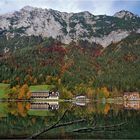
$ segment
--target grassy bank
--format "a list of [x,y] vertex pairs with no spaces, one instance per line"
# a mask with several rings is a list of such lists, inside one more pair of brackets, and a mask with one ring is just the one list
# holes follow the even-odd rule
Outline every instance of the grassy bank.
[[29,110],[28,113],[28,115],[35,116],[54,116],[56,115],[48,110]]
[[29,87],[30,91],[43,91],[50,90],[55,86],[51,85],[34,85]]
[[[31,92],[34,91],[43,91],[50,90],[55,86],[51,85],[32,85],[34,86],[30,86],[29,89]],[[7,89],[9,85],[10,84],[6,84],[0,83],[0,99],[7,98],[6,88]]]
[[106,99],[106,102],[109,103],[122,104],[123,104],[123,100],[124,102],[123,97],[117,97],[115,98],[110,98]]
[[6,94],[6,89],[7,89],[9,85],[7,84],[0,83],[0,98],[6,98],[7,97]]

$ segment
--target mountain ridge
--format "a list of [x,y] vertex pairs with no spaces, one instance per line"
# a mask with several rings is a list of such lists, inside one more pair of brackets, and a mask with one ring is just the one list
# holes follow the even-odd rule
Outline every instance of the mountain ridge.
[[[128,11],[121,10],[123,11],[117,12],[114,16],[98,15],[96,16],[87,11],[82,12],[74,13],[61,12],[56,10],[48,9],[37,8],[29,6],[26,6],[21,9],[18,11],[13,12],[15,13],[0,15],[0,35],[4,35],[8,38],[11,38],[18,34],[18,35],[23,36],[28,36],[35,35],[33,36],[52,37],[66,44],[68,44],[73,41],[83,40],[87,40],[91,43],[95,42],[94,43],[102,45],[104,47],[108,47],[106,46],[110,45],[113,41],[114,43],[120,41],[125,38],[133,32],[135,32],[140,33],[140,17]],[[122,13],[122,17],[127,16],[124,18],[119,18],[121,17],[121,13]],[[131,18],[126,18],[127,17],[128,17],[131,16]]]
[[[27,5],[21,8],[20,11],[21,9],[24,9],[24,10],[34,10],[34,9],[42,9],[42,10],[53,10],[53,11],[57,11],[62,13],[67,13],[67,14],[70,14],[73,13],[73,14],[75,13],[75,14],[78,14],[78,13],[84,13],[84,12],[88,12],[89,14],[94,15],[94,14],[91,13],[91,12],[87,11],[86,9],[85,11],[80,11],[80,12],[63,12],[55,9],[51,9],[51,8],[48,9],[48,8],[39,8],[39,7],[34,7],[29,5]],[[139,17],[139,15],[132,12],[131,11],[125,10],[123,9],[115,13],[114,13],[114,15],[118,13],[122,13],[122,12],[125,12],[127,14],[129,13],[129,14],[133,14],[134,16],[138,16]],[[99,16],[99,15],[95,15],[95,16]],[[111,16],[111,15],[107,15],[107,16]],[[112,16],[113,16],[113,15]]]

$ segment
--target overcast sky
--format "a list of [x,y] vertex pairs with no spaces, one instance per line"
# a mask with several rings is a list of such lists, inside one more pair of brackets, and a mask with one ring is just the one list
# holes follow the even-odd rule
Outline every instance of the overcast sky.
[[109,15],[113,15],[114,13],[123,9],[124,10],[128,10],[140,16],[140,0],[0,0],[0,14],[3,14],[8,12],[12,12],[16,10],[18,10],[25,6],[29,5],[30,6],[50,9],[53,9],[65,12],[73,12],[88,11],[95,15],[104,14]]

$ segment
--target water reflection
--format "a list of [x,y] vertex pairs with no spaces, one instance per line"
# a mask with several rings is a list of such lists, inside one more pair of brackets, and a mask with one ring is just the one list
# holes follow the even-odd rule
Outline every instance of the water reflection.
[[113,133],[109,134],[110,132],[96,133],[92,133],[84,134],[80,135],[75,133],[68,133],[72,130],[81,127],[81,125],[77,125],[52,131],[41,137],[54,138],[91,138],[102,138],[140,138],[139,129],[140,131],[140,101],[132,101],[130,102],[109,103],[77,102],[23,102],[0,102],[0,138],[25,138],[38,131],[42,129],[55,123],[62,115],[64,111],[71,108],[71,110],[63,120],[61,120],[65,122],[77,119],[85,118],[89,119],[89,125],[91,120],[95,119],[98,125],[110,125],[119,123],[124,122],[128,122],[128,125],[120,131],[115,132],[117,135]]
[[140,110],[140,101],[127,101],[115,103],[97,103],[80,101],[70,102],[61,102],[61,103],[57,101],[46,101],[48,102],[41,101],[37,101],[35,102],[0,102],[0,117],[6,117],[9,113],[16,116],[20,116],[24,117],[28,115],[30,111],[35,111],[39,110],[42,111],[51,111],[49,112],[56,111],[61,112],[62,110],[69,109],[71,105],[72,106],[75,106],[75,108],[83,107],[91,113],[92,112],[106,114],[111,110],[117,111],[122,110]]
[[35,102],[31,103],[30,109],[33,110],[58,110],[59,108],[59,103],[57,101],[45,102],[41,102],[43,101],[39,102]]
[[131,109],[134,110],[132,109],[136,110],[140,110],[140,101],[125,101],[124,104],[125,109]]
[[87,106],[89,102],[83,101],[73,101],[72,103],[78,106]]

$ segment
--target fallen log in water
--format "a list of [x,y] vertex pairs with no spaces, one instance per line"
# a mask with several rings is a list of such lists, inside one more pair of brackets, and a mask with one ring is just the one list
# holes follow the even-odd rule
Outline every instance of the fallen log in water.
[[45,129],[34,134],[28,138],[26,139],[30,139],[35,138],[43,133],[48,131],[52,129],[63,119],[65,115],[68,111],[67,109],[62,116],[56,123],[49,127]]
[[28,138],[26,139],[32,139],[37,137],[44,133],[45,133],[50,130],[61,127],[72,125],[77,123],[81,123],[86,122],[86,119],[81,119],[68,122],[62,123],[59,124],[59,123],[64,117],[68,111],[67,109],[62,116],[56,123],[51,126],[46,128],[41,131],[38,132],[34,134]]
[[[72,132],[91,132],[91,131],[103,131],[103,130],[106,131],[107,130],[107,131],[116,131],[116,129],[110,129],[111,128],[117,127],[117,128],[126,124],[126,122],[123,122],[119,124],[114,124],[114,125],[105,125],[105,126],[98,126],[95,124],[95,126],[92,127],[83,127],[84,128],[74,129]],[[110,129],[110,130],[109,129]]]

